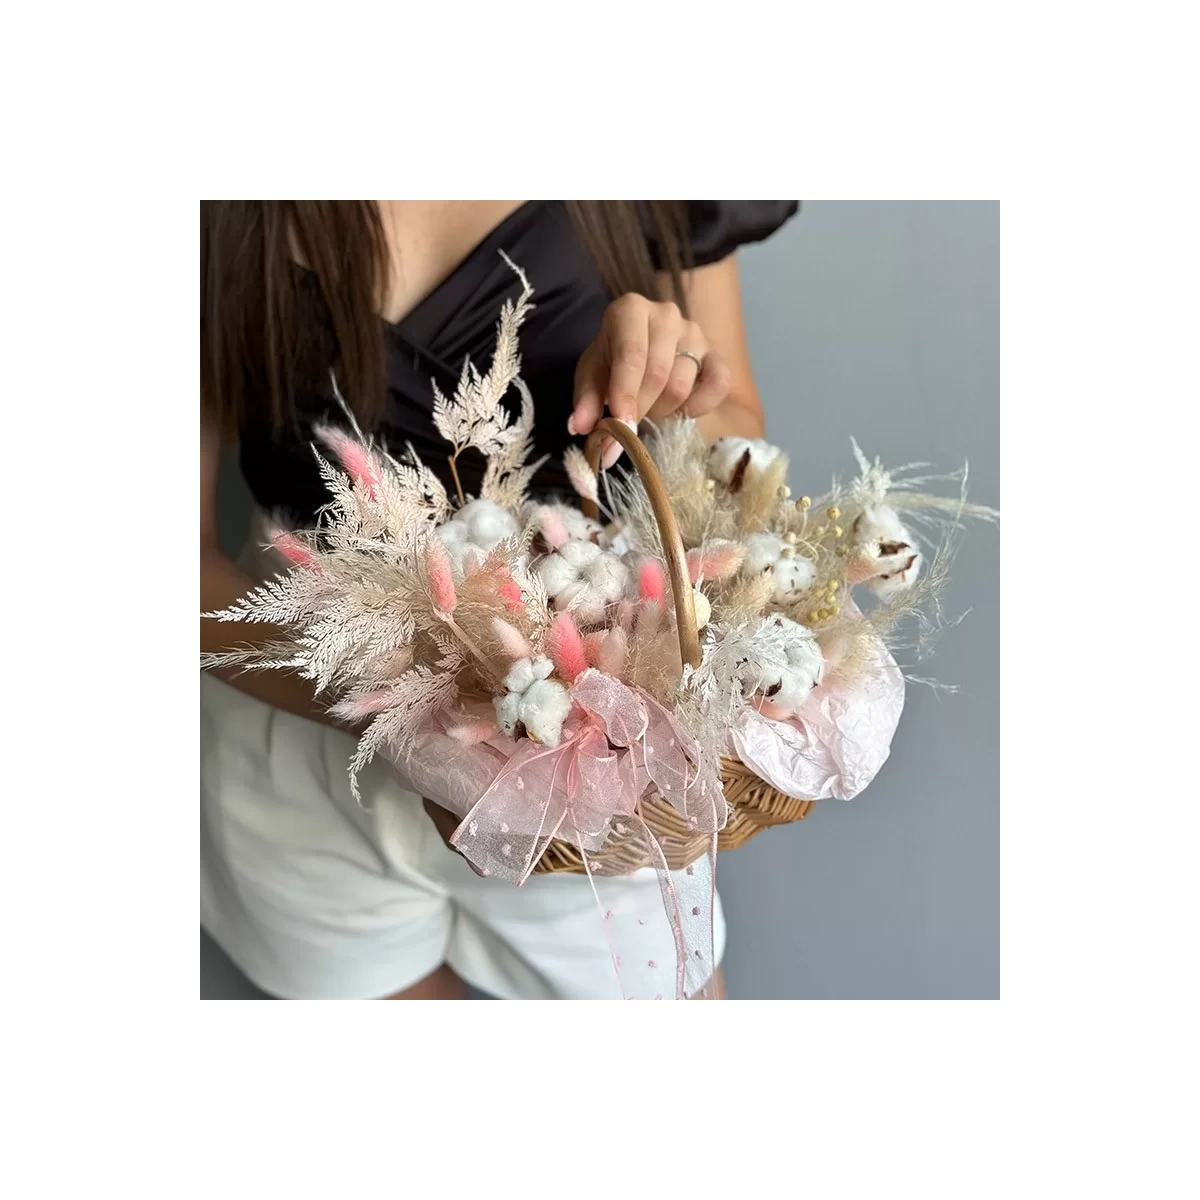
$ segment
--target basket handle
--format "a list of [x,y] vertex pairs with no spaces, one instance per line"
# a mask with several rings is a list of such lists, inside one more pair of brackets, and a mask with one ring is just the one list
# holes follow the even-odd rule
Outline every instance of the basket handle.
[[[625,449],[646,490],[658,527],[671,582],[682,661],[694,667],[700,666],[701,657],[693,595],[686,560],[686,554],[666,488],[644,443],[629,426],[614,418],[602,418],[587,438],[585,452],[591,471],[598,476],[600,467],[600,442],[605,435],[611,437]],[[581,505],[584,515],[594,520],[598,517],[598,504],[585,498]]]

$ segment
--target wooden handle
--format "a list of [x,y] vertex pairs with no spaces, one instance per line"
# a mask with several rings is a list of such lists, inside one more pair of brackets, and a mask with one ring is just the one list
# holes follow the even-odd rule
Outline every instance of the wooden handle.
[[[593,473],[599,475],[600,443],[604,436],[612,437],[625,449],[646,490],[658,527],[671,582],[682,662],[699,667],[701,657],[692,588],[687,567],[686,554],[666,489],[649,453],[636,433],[621,421],[611,418],[602,418],[587,439],[585,453]],[[595,520],[598,516],[598,507],[594,502],[584,499],[581,506],[585,516]]]

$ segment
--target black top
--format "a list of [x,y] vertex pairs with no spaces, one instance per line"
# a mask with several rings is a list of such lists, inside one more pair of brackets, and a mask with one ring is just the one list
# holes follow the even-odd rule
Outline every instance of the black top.
[[[433,425],[431,377],[448,396],[453,394],[466,355],[484,372],[490,364],[497,318],[504,300],[519,295],[520,283],[498,253],[501,249],[524,271],[534,291],[533,308],[521,330],[522,375],[538,406],[533,457],[552,455],[533,481],[534,492],[570,492],[560,458],[571,440],[567,430],[576,362],[595,336],[612,297],[560,201],[528,201],[500,223],[440,285],[399,323],[385,325],[388,395],[382,423],[375,433],[395,454],[409,441],[423,461],[449,484],[448,448]],[[317,420],[345,423],[327,388],[296,397],[299,427],[277,435],[260,418],[249,418],[240,435],[240,467],[258,506],[269,511],[281,511],[300,524],[310,524],[329,497],[318,475],[309,443],[311,427]],[[722,260],[740,245],[765,239],[797,212],[798,201],[692,201],[688,213],[694,264],[700,266]],[[484,463],[477,453],[469,450],[458,462],[464,490],[478,494]]]

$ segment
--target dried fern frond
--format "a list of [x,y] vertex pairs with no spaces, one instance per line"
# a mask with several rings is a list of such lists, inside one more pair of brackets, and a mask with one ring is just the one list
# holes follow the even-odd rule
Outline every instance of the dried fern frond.
[[[349,767],[350,787],[356,801],[360,803],[359,776],[380,750],[386,748],[393,753],[402,754],[411,744],[422,725],[432,716],[450,706],[458,696],[458,676],[463,663],[455,647],[445,647],[446,652],[433,669],[423,665],[415,667],[388,686],[382,699],[386,706],[372,721],[361,737]],[[352,713],[355,696],[351,695],[343,703],[343,711]]]
[[521,412],[511,431],[512,437],[492,453],[488,460],[481,486],[481,497],[503,507],[516,511],[522,508],[526,501],[529,486],[535,473],[549,459],[546,455],[527,466],[526,461],[533,447],[534,405],[531,393],[523,380],[517,377],[512,380],[521,397]]
[[534,292],[524,274],[503,252],[501,256],[521,281],[522,290],[516,301],[506,300],[500,312],[491,368],[482,376],[468,358],[465,362],[454,396],[448,399],[433,381],[434,402],[433,417],[436,428],[453,448],[452,463],[464,449],[473,448],[489,457],[500,454],[513,442],[526,438],[527,431],[520,422],[515,425],[501,401],[518,377],[520,364],[518,332],[532,306],[529,302]]

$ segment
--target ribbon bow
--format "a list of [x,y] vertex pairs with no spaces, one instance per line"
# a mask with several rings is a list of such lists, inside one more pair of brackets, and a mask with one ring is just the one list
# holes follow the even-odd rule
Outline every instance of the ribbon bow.
[[[712,959],[713,866],[717,832],[724,824],[725,806],[715,766],[665,707],[646,694],[589,667],[570,688],[573,704],[558,745],[550,748],[524,739],[453,834],[450,842],[482,870],[519,885],[524,883],[553,838],[566,838],[578,847],[601,909],[619,977],[623,956],[617,952],[612,910],[599,898],[596,875],[604,869],[588,857],[602,847],[612,828],[624,822],[641,838],[658,878],[676,950],[675,997],[701,991],[715,968]],[[685,885],[674,881],[661,846],[641,816],[640,799],[651,781],[662,798],[679,812],[692,832],[710,834],[711,847],[704,859],[685,870]],[[687,924],[698,933],[684,934],[684,914],[707,919]]]

